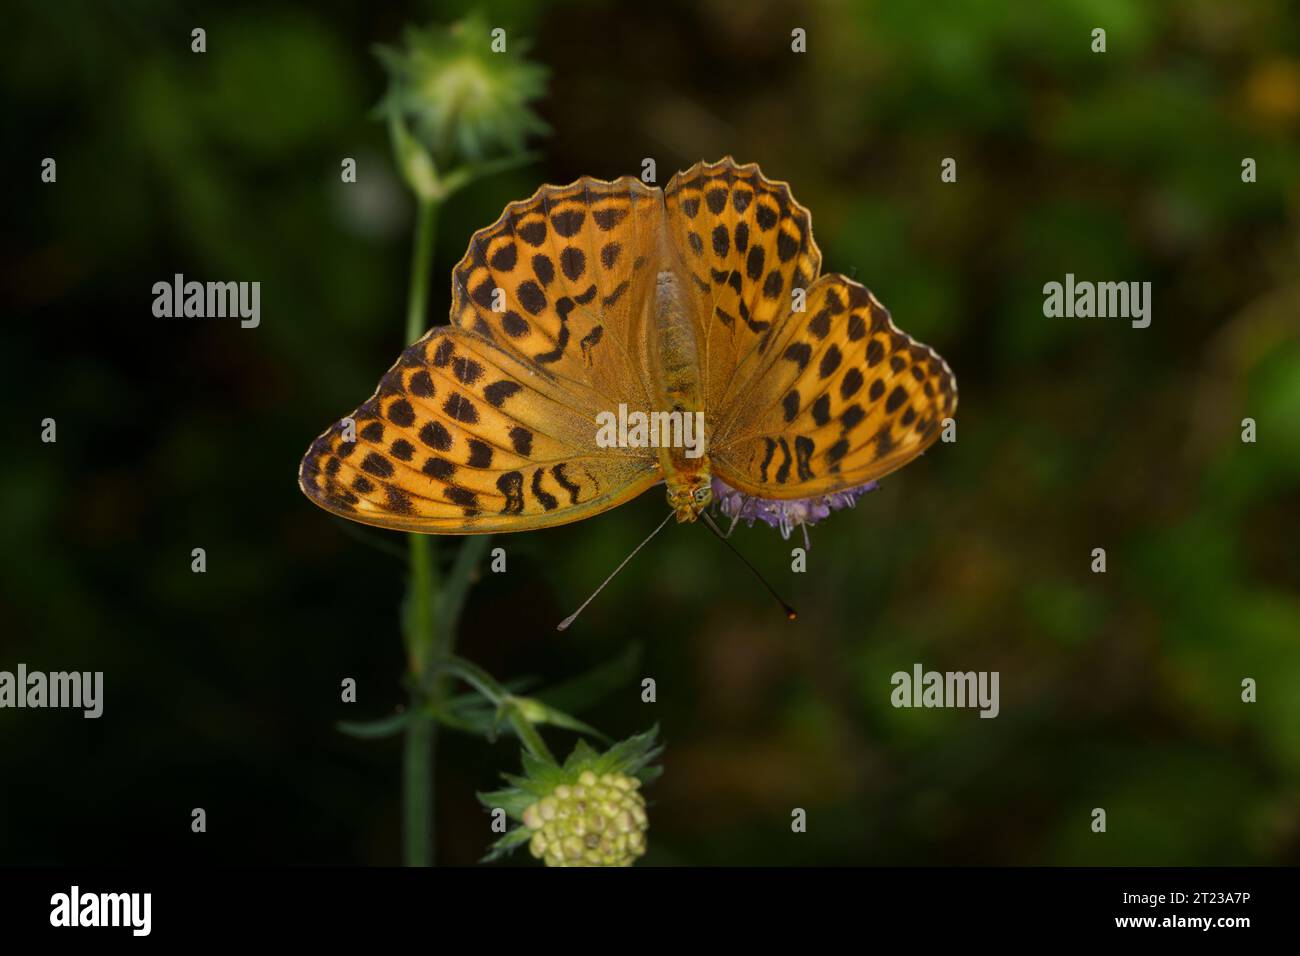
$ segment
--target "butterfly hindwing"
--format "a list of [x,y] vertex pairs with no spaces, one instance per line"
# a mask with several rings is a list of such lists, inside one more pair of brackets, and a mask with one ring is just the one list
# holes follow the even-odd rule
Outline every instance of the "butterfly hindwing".
[[772,329],[771,338],[734,369],[734,382],[710,449],[716,474],[724,481],[743,492],[765,498],[802,498],[856,487],[890,473],[916,457],[939,437],[943,420],[956,411],[955,379],[943,359],[927,346],[917,343],[894,326],[889,313],[863,286],[838,274],[820,278],[809,291],[806,311],[789,315]]

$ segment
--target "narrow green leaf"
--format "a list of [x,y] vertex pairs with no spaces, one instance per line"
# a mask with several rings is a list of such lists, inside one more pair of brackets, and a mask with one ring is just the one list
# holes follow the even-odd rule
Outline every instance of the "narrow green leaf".
[[595,762],[598,756],[597,752],[583,739],[579,739],[574,748],[565,762],[564,769],[570,773],[577,773],[582,766]]
[[514,788],[477,793],[479,801],[488,809],[499,808],[504,809],[509,817],[516,820],[521,820],[524,810],[537,801],[538,797],[525,791]]
[[650,730],[617,743],[603,754],[598,761],[599,772],[634,774],[650,763],[662,753],[662,746],[656,746],[659,725],[655,724]]
[[511,787],[532,794],[536,799],[548,795],[553,788],[543,786],[528,778],[503,772],[502,777]]
[[554,764],[543,760],[524,750],[521,754],[521,764],[526,776],[537,783],[544,793],[565,782],[566,778],[561,769]]
[[493,844],[486,855],[482,858],[480,862],[491,862],[502,858],[512,853],[520,846],[530,841],[532,837],[532,831],[525,827],[516,827],[505,834]]
[[608,737],[593,727],[573,717],[534,698],[515,696],[512,700],[520,717],[532,724],[548,724],[592,736],[605,742],[609,741]]
[[636,673],[642,656],[642,648],[639,643],[630,645],[624,654],[576,677],[537,692],[533,695],[546,704],[560,711],[578,713],[598,703],[611,693],[626,686]]

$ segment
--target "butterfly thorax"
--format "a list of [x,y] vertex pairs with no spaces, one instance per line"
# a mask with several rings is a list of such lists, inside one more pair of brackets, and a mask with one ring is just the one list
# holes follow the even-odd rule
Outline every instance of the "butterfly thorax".
[[[655,361],[653,372],[656,404],[660,409],[703,421],[702,388],[698,345],[681,278],[673,270],[663,270],[657,274],[652,304],[653,347],[650,351]],[[695,441],[688,447],[680,443],[661,444],[658,453],[667,488],[667,499],[679,522],[693,522],[711,500],[711,476],[702,426]]]

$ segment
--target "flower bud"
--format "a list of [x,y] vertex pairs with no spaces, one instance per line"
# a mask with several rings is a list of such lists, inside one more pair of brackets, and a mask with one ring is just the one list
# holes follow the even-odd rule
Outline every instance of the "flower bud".
[[606,782],[605,793],[618,796],[600,800],[590,799],[586,788],[599,779],[589,771],[578,776],[578,786],[557,785],[550,795],[527,807],[521,816],[526,827],[536,831],[529,842],[530,853],[550,866],[588,865],[599,866],[625,866],[645,852],[645,832],[648,826],[644,800],[623,775],[604,775],[598,780]]

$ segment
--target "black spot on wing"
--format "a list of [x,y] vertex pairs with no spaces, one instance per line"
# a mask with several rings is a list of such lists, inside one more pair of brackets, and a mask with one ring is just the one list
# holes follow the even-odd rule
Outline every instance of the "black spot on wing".
[[527,311],[535,316],[545,310],[547,302],[545,295],[537,283],[530,279],[520,283],[517,292],[519,301]]
[[712,247],[715,254],[720,258],[724,258],[729,254],[730,248],[730,237],[725,225],[720,224],[714,228],[712,235]]
[[584,253],[576,247],[571,246],[566,248],[561,252],[560,259],[561,269],[570,281],[576,281],[584,274],[586,266],[586,258]]
[[427,422],[420,430],[419,437],[423,443],[437,450],[446,451],[452,446],[452,435],[441,422]]
[[471,385],[479,379],[484,373],[484,367],[475,360],[464,357],[458,357],[452,361],[452,371],[456,378],[463,384]]
[[441,408],[452,419],[468,424],[476,424],[479,420],[478,411],[472,401],[460,393],[454,391]]
[[814,402],[812,406],[811,411],[814,421],[819,427],[828,424],[830,417],[830,399],[828,395],[822,393]]
[[900,386],[896,386],[891,392],[885,403],[885,411],[892,414],[895,411],[906,401],[907,395],[906,391]]
[[801,406],[801,399],[798,390],[791,390],[782,401],[784,418],[787,423],[792,422],[798,414]]
[[773,458],[776,446],[776,442],[770,438],[764,438],[765,448],[765,454],[760,466],[760,480],[764,483],[768,483],[768,469]]
[[836,345],[832,344],[823,355],[819,367],[819,377],[824,380],[828,378],[839,366],[842,359],[842,355],[839,349]]
[[449,460],[436,456],[431,456],[426,461],[422,468],[423,473],[438,480],[445,481],[452,477],[456,470],[455,464]]
[[552,467],[551,472],[552,476],[559,485],[569,494],[569,504],[577,504],[579,500],[580,486],[570,481],[565,471],[565,465],[562,463]]
[[521,426],[516,426],[510,430],[509,435],[513,448],[516,453],[526,457],[531,454],[532,447],[533,433],[529,430]]
[[489,384],[484,390],[484,396],[495,408],[500,408],[505,400],[523,390],[522,386],[514,381],[502,380]]
[[813,476],[810,461],[815,448],[815,443],[812,439],[805,436],[796,436],[795,441],[795,450],[797,462],[797,474],[800,480],[810,480]]
[[470,509],[476,508],[478,504],[476,494],[470,489],[452,485],[448,485],[444,490],[444,495],[448,500],[465,508]]
[[788,479],[792,462],[792,458],[790,449],[786,439],[783,437],[778,439],[778,443],[783,456],[782,462],[778,468],[775,477],[776,482],[780,484],[786,483]]
[[548,352],[536,355],[535,361],[545,364],[554,363],[562,358],[570,337],[568,325],[562,322],[559,328],[554,349]]
[[503,473],[497,480],[496,485],[498,489],[505,497],[505,504],[501,512],[503,514],[518,514],[522,512],[524,507],[523,489],[524,481],[522,473],[518,471]]
[[534,471],[531,483],[531,488],[533,495],[546,511],[554,510],[558,505],[558,500],[552,495],[543,489],[541,483],[545,472],[545,468],[538,468]]
[[545,222],[539,219],[519,227],[516,230],[516,234],[531,246],[538,249],[545,242],[547,232]]
[[601,305],[607,308],[612,306],[617,303],[630,286],[629,281],[624,280],[609,294],[601,299]]
[[435,387],[431,377],[428,372],[423,369],[414,373],[410,378],[408,383],[408,387],[412,394],[424,398],[432,397],[435,393]]
[[570,238],[580,230],[585,219],[585,212],[581,210],[569,210],[555,214],[551,218],[551,223],[556,232],[564,238]]
[[384,457],[374,452],[369,452],[361,463],[361,469],[380,478],[390,478],[394,472],[392,464]]
[[764,283],[763,290],[764,297],[769,298],[778,298],[783,290],[784,280],[780,272],[776,270],[772,270],[768,275]]
[[533,270],[534,274],[541,283],[543,287],[548,286],[553,281],[555,273],[554,264],[552,260],[546,255],[540,253],[533,256],[532,261]]
[[501,322],[503,328],[507,334],[514,338],[520,338],[529,334],[530,327],[527,321],[515,311],[509,310],[503,314]]
[[499,247],[492,255],[490,262],[493,269],[507,272],[513,270],[517,261],[517,246],[511,242]]
[[486,443],[476,439],[469,439],[469,456],[467,464],[471,467],[483,469],[490,467],[493,457],[493,448]]
[[800,372],[804,370],[811,358],[812,350],[810,344],[801,342],[792,344],[788,347],[782,357],[796,363]]
[[628,215],[628,210],[619,208],[608,208],[593,211],[592,216],[598,228],[603,231],[609,231],[616,227]]

